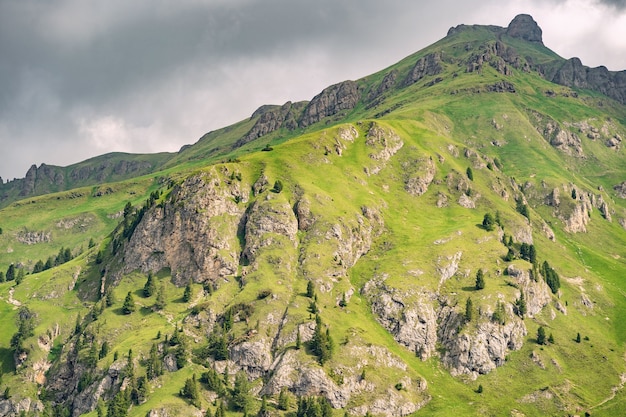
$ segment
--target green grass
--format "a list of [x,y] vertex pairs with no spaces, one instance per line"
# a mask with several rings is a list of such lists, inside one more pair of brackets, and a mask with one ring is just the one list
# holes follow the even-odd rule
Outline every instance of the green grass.
[[[126,201],[140,207],[151,191],[163,190],[160,203],[179,216],[177,205],[168,206],[170,186],[184,187],[186,178],[199,175],[229,193],[227,178],[233,171],[242,175],[237,185],[248,191],[263,173],[271,186],[279,179],[285,186],[280,194],[269,191],[236,204],[249,215],[256,209],[277,223],[295,222],[295,207],[302,198],[308,200],[314,224],[292,236],[266,231],[257,236],[260,249],[252,263],[242,262],[234,276],[219,277],[214,294],[205,296],[200,284],[194,283],[191,303],[182,302],[183,289],[172,284],[173,271],[166,269],[157,273],[157,286],[164,285],[167,307],[159,312],[152,308],[156,297],[144,298],[142,290],[147,275],[137,270],[122,276],[113,291],[115,302],[84,330],[101,343],[106,340],[112,349],[98,364],[98,373],[107,373],[116,351],[123,358],[131,348],[136,358],[146,357],[159,331],[163,338],[183,326],[192,351],[199,352],[226,309],[241,303],[250,306],[251,316],[232,325],[231,345],[247,339],[271,343],[273,359],[292,353],[300,369],[319,367],[308,347],[294,351],[296,326],[315,321],[304,293],[309,280],[315,284],[321,316],[335,343],[335,353],[322,369],[335,379],[356,377],[364,371],[374,387],[351,398],[347,408],[359,407],[387,394],[406,375],[413,384],[398,394],[413,401],[429,400],[417,415],[554,415],[590,412],[594,415],[622,414],[626,401],[623,389],[612,394],[626,370],[626,297],[626,234],[617,219],[626,217],[626,201],[616,198],[611,187],[624,179],[624,152],[581,137],[585,158],[568,157],[545,141],[531,109],[565,124],[586,121],[599,128],[609,117],[624,138],[624,107],[607,99],[598,107],[598,94],[580,91],[576,99],[569,88],[554,86],[536,75],[516,70],[507,78],[485,64],[482,73],[465,74],[466,45],[482,45],[493,40],[492,29],[473,26],[358,82],[363,91],[376,87],[390,70],[398,70],[400,82],[418,59],[435,50],[445,51],[444,81],[426,87],[432,76],[405,88],[398,85],[387,92],[377,107],[369,108],[364,101],[342,119],[329,118],[303,131],[282,129],[236,150],[231,146],[255,124],[255,117],[211,133],[164,164],[165,170],[138,178],[20,200],[0,210],[0,271],[19,261],[27,268],[68,246],[77,258],[43,273],[29,274],[13,291],[13,297],[37,313],[35,335],[26,341],[30,349],[29,366],[38,361],[64,362],[73,343],[76,316],[85,317],[97,302],[103,274],[109,283],[121,268],[121,254],[114,258],[109,252]],[[508,235],[530,226],[539,261],[547,260],[561,276],[561,288],[539,315],[523,320],[527,331],[522,349],[508,352],[505,364],[486,375],[452,377],[436,355],[424,362],[397,341],[378,321],[362,288],[373,279],[385,278],[385,285],[409,307],[428,302],[437,311],[444,303],[462,314],[467,297],[472,297],[475,307],[493,310],[498,300],[513,304],[518,292],[504,275],[506,250],[497,233],[480,227],[484,214],[498,212]],[[166,407],[171,414],[190,414],[193,407],[178,395],[186,379],[204,372],[209,363],[196,360],[151,382],[148,402],[132,408],[129,415],[144,416],[153,408]],[[567,192],[571,184],[594,196],[601,195],[613,211],[610,223],[594,208],[585,233],[569,234],[544,199],[551,190],[560,187],[563,212],[573,208]],[[28,368],[15,371],[9,342],[15,331],[15,307],[7,302],[13,283],[0,283],[0,357],[4,385],[20,386],[14,396],[35,396],[38,389]],[[241,252],[248,243],[236,215],[226,214],[211,218],[207,227],[229,243],[219,254],[227,259]],[[367,145],[367,135],[373,125],[398,135],[404,146],[387,160],[380,158],[383,144]],[[507,38],[521,56],[532,55],[536,63],[558,62],[558,57],[545,47]],[[405,188],[410,177],[423,176],[432,165],[435,178],[421,197],[411,195]],[[481,89],[503,79],[514,83],[517,93],[488,93]],[[25,231],[49,233],[50,241],[31,245],[18,242]],[[444,282],[440,272],[456,253],[461,253],[457,271]],[[534,338],[540,325],[555,337],[555,345],[539,346]],[[516,199],[524,195],[530,207],[530,225],[516,210]],[[138,310],[129,315],[122,314],[122,302],[128,292],[132,293]],[[473,289],[477,269],[485,271],[487,285],[483,291]],[[402,371],[368,352],[378,350],[407,368]],[[463,208],[458,203],[467,186],[475,208]],[[38,345],[39,335],[54,334],[50,351]],[[202,408],[213,407],[208,390],[202,389]],[[354,292],[346,308],[336,306],[344,294]],[[460,330],[471,336],[479,323],[475,320]],[[546,223],[557,238],[551,242],[541,229]],[[485,167],[497,157],[503,164],[502,170]],[[103,265],[94,264],[98,249],[106,253]],[[340,139],[348,128],[359,134],[351,140]],[[532,268],[527,261],[513,261],[522,270]],[[193,305],[202,306],[201,319],[192,314]],[[415,388],[422,378],[428,384],[424,393]],[[138,362],[137,375],[145,375],[145,364]],[[567,307],[567,315],[556,310],[557,302]],[[472,167],[474,180],[466,179],[466,168]],[[448,202],[443,208],[435,205],[444,195]],[[271,152],[257,152],[268,143],[274,148]],[[85,359],[89,348],[83,347],[78,356]],[[589,340],[575,342],[577,332]],[[548,89],[556,91],[558,97],[547,97]],[[108,186],[111,192],[95,197]],[[86,247],[92,237],[97,246]]]

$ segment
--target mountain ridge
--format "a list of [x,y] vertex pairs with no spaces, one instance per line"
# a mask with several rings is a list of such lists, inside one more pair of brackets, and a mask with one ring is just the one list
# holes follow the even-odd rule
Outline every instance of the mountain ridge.
[[[375,92],[371,88],[367,95],[357,87],[372,76],[367,76],[355,81],[342,81],[326,88],[311,100],[294,103],[289,101],[282,105],[263,105],[253,112],[248,121],[254,121],[253,126],[239,138],[229,139],[225,146],[212,147],[205,151],[202,143],[211,140],[212,132],[205,135],[193,144],[183,146],[179,152],[174,154],[165,153],[141,155],[128,154],[128,160],[119,162],[112,172],[123,171],[122,175],[106,174],[107,168],[101,165],[88,168],[96,176],[87,180],[80,180],[74,183],[63,178],[77,176],[74,167],[84,166],[100,158],[109,158],[105,154],[64,168],[43,164],[38,168],[33,164],[24,178],[0,184],[0,208],[17,199],[57,191],[65,191],[77,186],[120,180],[134,175],[151,173],[168,166],[174,166],[182,161],[208,158],[219,159],[254,141],[280,130],[288,132],[299,131],[324,119],[352,111],[363,99],[371,107],[377,106],[376,100],[396,83],[397,72],[390,71]],[[550,62],[537,63],[535,70],[548,80],[564,86],[596,91],[626,105],[626,70],[610,71],[604,66],[592,68],[583,65],[579,58],[563,59],[546,48],[547,52],[556,58]],[[467,30],[486,30],[493,33],[498,40],[503,36],[521,40],[544,47],[541,28],[530,15],[520,14],[515,17],[507,27],[463,24],[450,28],[445,38],[437,42],[433,46],[440,44],[455,35]],[[405,79],[402,85],[406,87],[426,75],[435,75],[437,62],[418,62],[411,80]],[[521,57],[513,51],[514,56],[502,56],[506,64],[517,66],[521,64],[512,61]],[[157,163],[140,162],[148,156],[164,155]],[[432,47],[428,47],[400,61],[404,62]],[[496,43],[495,49],[485,53],[503,54]],[[526,59],[526,70],[530,70],[534,63]],[[510,89],[509,85],[492,86],[496,89]],[[235,125],[218,130],[218,132],[231,130]],[[430,67],[418,69],[419,65],[430,65]],[[107,155],[112,156],[121,154],[115,152]],[[503,65],[499,71],[507,71]],[[437,55],[428,54],[431,59]],[[397,64],[382,71],[387,71]]]
[[[373,75],[327,87],[310,102],[260,107],[250,118],[214,132],[163,165],[165,170],[122,181],[21,200],[0,210],[0,266],[13,278],[0,283],[0,310],[11,319],[0,322],[0,357],[4,374],[0,385],[11,387],[0,401],[0,416],[35,415],[142,416],[244,414],[312,417],[337,415],[500,415],[619,414],[625,408],[626,338],[623,273],[626,269],[626,201],[624,197],[624,105],[593,91],[558,85],[541,75],[559,57],[541,44],[540,33],[527,17],[515,18],[511,38],[504,27],[465,26],[433,45]],[[251,141],[233,146],[252,132]]]

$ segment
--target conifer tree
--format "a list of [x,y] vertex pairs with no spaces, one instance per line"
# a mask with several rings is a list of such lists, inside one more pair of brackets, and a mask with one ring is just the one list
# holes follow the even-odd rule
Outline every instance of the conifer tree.
[[144,286],[143,291],[144,298],[145,297],[151,297],[156,291],[156,285],[152,272],[149,272],[147,277],[147,281]]
[[482,269],[479,269],[477,272],[476,276],[475,289],[477,290],[481,290],[485,288],[485,283],[484,274]]
[[124,314],[130,314],[136,310],[136,305],[135,307],[134,299],[131,292],[129,291],[125,299],[123,306],[122,305],[122,310]]
[[473,303],[470,297],[468,297],[466,301],[465,312],[465,320],[466,322],[470,322],[472,320],[473,316]]
[[541,345],[545,345],[546,343],[546,337],[545,328],[542,326],[540,326],[537,331],[537,344]]

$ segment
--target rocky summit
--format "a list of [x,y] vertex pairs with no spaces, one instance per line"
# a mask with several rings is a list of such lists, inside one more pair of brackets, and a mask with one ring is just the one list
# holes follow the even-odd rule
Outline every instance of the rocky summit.
[[585,67],[578,58],[563,59],[543,44],[541,28],[530,15],[519,15],[507,26],[458,25],[436,43],[375,74],[330,85],[309,101],[261,106],[246,120],[208,134],[176,153],[151,155],[107,154],[69,167],[33,166],[25,177],[0,185],[0,307],[3,318],[0,328],[0,416],[278,416],[538,415],[621,415],[626,407],[626,330],[622,322],[626,311],[626,157],[622,141],[626,136],[625,73]]

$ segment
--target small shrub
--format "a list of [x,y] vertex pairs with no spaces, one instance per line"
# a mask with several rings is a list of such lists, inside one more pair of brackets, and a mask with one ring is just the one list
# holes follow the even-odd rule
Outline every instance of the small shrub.
[[257,299],[260,300],[264,299],[268,297],[272,294],[272,291],[268,289],[266,289],[260,291],[257,296]]

